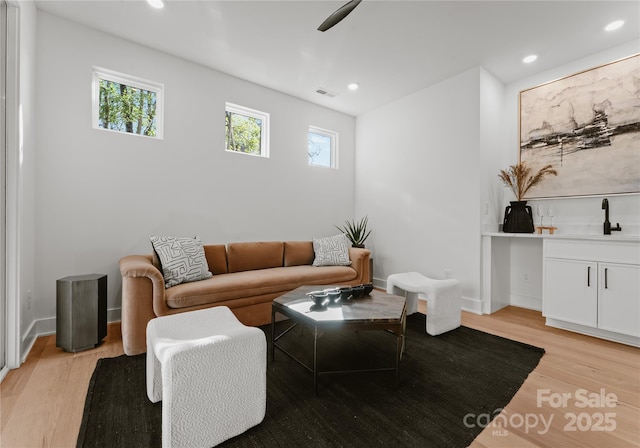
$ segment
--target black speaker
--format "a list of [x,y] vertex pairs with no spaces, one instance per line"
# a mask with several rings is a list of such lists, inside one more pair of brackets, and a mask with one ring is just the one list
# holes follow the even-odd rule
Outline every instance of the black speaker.
[[56,313],[56,346],[68,352],[76,352],[92,348],[98,345],[107,334],[107,276],[100,274],[88,274],[90,275],[70,276],[57,280]]

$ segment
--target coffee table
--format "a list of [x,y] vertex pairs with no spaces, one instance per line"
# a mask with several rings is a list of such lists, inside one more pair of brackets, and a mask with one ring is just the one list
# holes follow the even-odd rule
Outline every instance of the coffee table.
[[[375,290],[368,296],[348,300],[341,304],[339,300],[334,305],[317,310],[313,303],[306,295],[309,291],[330,288],[336,285],[314,285],[300,287],[275,299],[272,304],[272,330],[271,361],[275,360],[275,348],[277,348],[307,369],[313,373],[314,394],[317,394],[318,376],[323,375],[352,372],[377,371],[395,371],[396,384],[398,380],[399,366],[404,349],[406,318],[406,305],[405,298]],[[320,371],[318,367],[318,338],[327,330],[343,330],[348,331],[371,330],[384,330],[396,336],[396,353],[394,366],[377,368],[324,371]],[[313,365],[311,366],[302,361],[279,344],[277,342],[299,324],[308,327],[313,333]],[[276,336],[275,332],[276,313],[289,318],[292,324]]]

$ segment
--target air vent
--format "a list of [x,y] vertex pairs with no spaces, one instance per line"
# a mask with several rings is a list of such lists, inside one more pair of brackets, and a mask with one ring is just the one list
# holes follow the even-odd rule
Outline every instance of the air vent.
[[337,94],[326,89],[321,87],[320,87],[315,91],[318,93],[325,96],[332,98],[337,96]]

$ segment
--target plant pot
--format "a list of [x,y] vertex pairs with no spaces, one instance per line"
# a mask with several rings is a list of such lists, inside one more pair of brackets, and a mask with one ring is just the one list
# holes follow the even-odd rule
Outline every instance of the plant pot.
[[352,244],[352,247],[357,248],[365,248],[365,245],[363,244]]
[[527,201],[510,201],[510,205],[505,208],[505,214],[503,224],[503,232],[508,233],[534,233],[534,227],[532,211],[530,206],[526,205]]

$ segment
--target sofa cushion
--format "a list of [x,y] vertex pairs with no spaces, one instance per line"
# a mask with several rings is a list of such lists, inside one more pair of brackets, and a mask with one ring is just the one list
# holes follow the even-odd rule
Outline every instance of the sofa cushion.
[[159,237],[154,235],[150,235],[150,239],[161,264],[166,288],[178,285],[182,283],[207,279],[212,277],[211,273],[208,269],[207,261],[204,252],[203,245],[198,236],[194,238],[168,237]]
[[[303,285],[322,285],[346,283],[356,278],[358,274],[356,270],[347,266],[329,266],[321,269],[307,265],[305,266],[281,267],[251,271],[247,271],[218,275],[204,281],[182,284],[166,290],[166,303],[171,308],[182,308],[237,299],[241,299],[277,293],[283,294]],[[265,301],[273,300],[272,296],[266,296]]]
[[284,247],[283,242],[249,242],[245,243],[231,243],[227,245],[227,250],[228,272],[232,273],[237,272],[263,269],[283,266],[283,253]]
[[283,265],[286,267],[290,266],[311,265],[314,259],[314,253],[312,241],[290,241],[288,242],[284,242],[284,261]]
[[226,247],[223,243],[218,245],[204,245],[204,250],[207,261],[209,268],[213,275],[223,274],[228,272],[227,262]]
[[339,234],[331,237],[313,239],[313,247],[315,255],[313,266],[325,266],[350,265],[351,261],[349,257],[349,251],[350,243],[345,234]]

